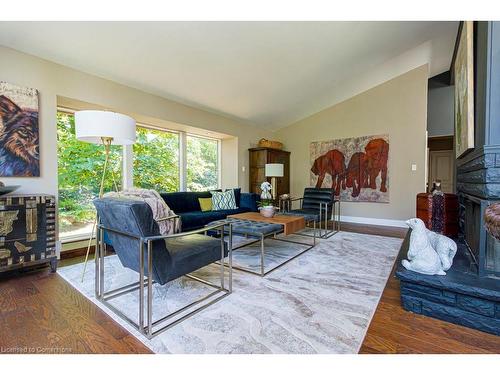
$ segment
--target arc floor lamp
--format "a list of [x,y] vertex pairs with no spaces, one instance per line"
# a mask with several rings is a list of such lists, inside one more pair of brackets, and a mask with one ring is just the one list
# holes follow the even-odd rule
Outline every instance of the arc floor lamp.
[[[111,145],[130,145],[135,143],[136,137],[136,123],[134,119],[126,115],[109,111],[93,110],[75,111],[75,134],[77,139],[81,141],[96,144],[102,144],[104,147],[105,158],[101,178],[99,193],[99,199],[104,195],[104,186],[109,165],[110,149]],[[95,218],[88,244],[82,278],[82,283],[85,274],[92,241],[96,229],[97,217]],[[117,188],[113,173],[110,173],[115,189]]]

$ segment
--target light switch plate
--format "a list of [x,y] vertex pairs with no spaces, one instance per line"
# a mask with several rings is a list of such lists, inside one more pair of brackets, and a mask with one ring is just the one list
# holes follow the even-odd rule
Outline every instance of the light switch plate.
[[418,170],[417,169],[417,164],[412,164],[411,166],[411,170],[414,171]]

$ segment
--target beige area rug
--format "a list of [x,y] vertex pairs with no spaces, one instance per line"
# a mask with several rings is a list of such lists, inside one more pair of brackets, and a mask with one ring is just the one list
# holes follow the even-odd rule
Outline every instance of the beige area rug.
[[[233,293],[215,304],[150,340],[141,335],[125,321],[121,319],[94,298],[94,271],[93,262],[88,269],[84,282],[80,282],[83,263],[60,268],[57,272],[82,293],[156,353],[357,353],[361,345],[402,243],[401,239],[344,232],[340,232],[328,239],[318,241],[317,246],[263,278],[239,271],[233,271]],[[187,278],[181,278],[164,286],[154,284],[153,301],[155,316],[159,317],[207,291],[206,287]],[[116,255],[105,257],[106,289],[115,288],[138,280],[138,274],[121,266]],[[296,252],[302,249],[294,244],[270,240],[266,245],[270,264],[286,254]],[[123,310],[131,319],[138,320],[138,292],[113,299],[113,304]],[[256,257],[260,249],[257,245],[234,251],[234,263],[242,265],[257,266]],[[197,271],[198,276],[216,281],[219,274],[219,268],[214,264]],[[295,236],[302,241],[309,239]],[[244,239],[236,238],[235,243]]]

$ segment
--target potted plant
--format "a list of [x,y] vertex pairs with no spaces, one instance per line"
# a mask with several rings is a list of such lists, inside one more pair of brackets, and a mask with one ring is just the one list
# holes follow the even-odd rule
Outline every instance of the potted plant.
[[271,199],[262,199],[262,200],[258,202],[258,207],[259,211],[262,216],[270,218],[274,216],[275,214],[276,208],[273,203],[275,202]]

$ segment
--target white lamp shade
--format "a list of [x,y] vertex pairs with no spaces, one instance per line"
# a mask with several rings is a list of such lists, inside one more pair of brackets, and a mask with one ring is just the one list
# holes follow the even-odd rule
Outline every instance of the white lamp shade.
[[265,176],[268,177],[283,177],[284,175],[284,168],[283,164],[273,163],[269,163],[271,164],[265,164]]
[[126,115],[109,111],[87,110],[75,112],[75,133],[78,140],[90,143],[101,144],[103,137],[109,138],[113,138],[112,144],[116,145],[127,145],[134,144],[136,139],[136,123],[134,119]]

